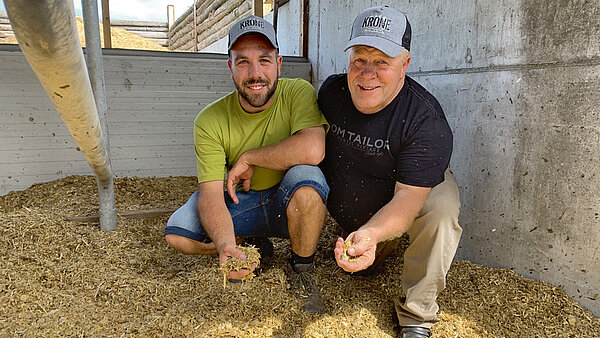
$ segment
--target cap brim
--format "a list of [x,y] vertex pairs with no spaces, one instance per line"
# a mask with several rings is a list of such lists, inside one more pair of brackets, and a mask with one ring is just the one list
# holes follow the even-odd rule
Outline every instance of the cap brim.
[[349,41],[344,50],[347,51],[350,47],[362,45],[372,47],[377,49],[391,57],[395,57],[399,55],[405,48],[401,46],[386,39],[375,36],[360,36],[356,37]]

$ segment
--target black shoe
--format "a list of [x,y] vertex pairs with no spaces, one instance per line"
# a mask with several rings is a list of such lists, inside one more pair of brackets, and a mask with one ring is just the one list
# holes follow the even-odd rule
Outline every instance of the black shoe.
[[274,250],[273,243],[266,237],[249,237],[240,245],[244,246],[248,246],[252,245],[257,248],[261,256],[260,258],[262,266],[262,261],[272,258]]
[[270,259],[273,255],[274,249],[272,242],[266,237],[247,237],[241,245],[246,247],[251,245],[257,248],[260,255],[260,262],[259,266],[254,270],[254,274],[257,278],[266,267],[266,265]]
[[414,326],[416,327],[402,327],[401,329],[401,333],[400,337],[403,338],[423,338],[430,337],[431,335],[430,331],[428,328],[422,327],[418,327]]
[[296,293],[298,297],[304,299],[304,303],[302,307],[303,310],[310,313],[320,314],[325,313],[325,309],[321,294],[313,275],[314,262],[307,264],[301,264],[299,263],[292,265],[288,258],[286,271],[287,275],[287,279],[291,289]]
[[357,275],[355,276],[369,277],[375,276],[381,273],[384,269],[382,264],[376,266],[372,265],[368,267],[369,268],[363,270],[351,273],[349,274]]

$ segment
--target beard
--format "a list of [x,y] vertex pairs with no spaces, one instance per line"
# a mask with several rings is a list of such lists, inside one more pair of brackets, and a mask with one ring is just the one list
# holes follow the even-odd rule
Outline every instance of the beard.
[[[241,86],[236,82],[234,81],[235,86],[240,96],[247,102],[252,106],[257,108],[265,105],[273,95],[275,93],[278,82],[278,79],[276,78],[274,83],[270,86],[270,81],[266,79],[252,79],[244,81]],[[250,94],[246,89],[247,86],[255,85],[256,84],[264,84],[267,88],[266,92],[262,94]]]

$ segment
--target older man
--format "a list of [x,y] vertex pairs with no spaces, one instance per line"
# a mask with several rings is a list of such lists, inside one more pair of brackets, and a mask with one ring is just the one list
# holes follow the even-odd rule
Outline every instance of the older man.
[[359,260],[346,260],[342,256],[344,239],[338,238],[334,252],[337,263],[344,271],[353,272],[365,270],[366,274],[377,272],[386,255],[398,245],[400,236],[407,232],[411,242],[404,254],[404,268],[402,276],[402,288],[406,297],[394,301],[403,337],[428,337],[432,326],[438,319],[436,298],[445,286],[445,278],[457,248],[462,230],[458,223],[460,205],[458,185],[448,167],[452,149],[452,134],[439,102],[420,85],[405,74],[411,59],[409,52],[411,36],[410,24],[403,13],[388,7],[373,7],[362,12],[354,21],[350,40],[346,47],[348,54],[348,74],[331,75],[322,85],[319,92],[319,106],[332,127],[326,138],[326,156],[321,166],[331,190],[327,204],[330,213],[345,232],[345,240],[355,243],[348,250],[349,256],[356,256]]
[[[184,205],[171,216],[165,230],[165,238],[172,247],[185,254],[219,254],[221,263],[229,257],[245,259],[245,255],[235,245],[245,239],[259,247],[263,256],[271,256],[273,248],[267,237],[290,237],[291,256],[287,263],[288,281],[304,300],[303,310],[314,313],[324,312],[323,302],[313,275],[314,257],[326,210],[325,203],[329,190],[324,177],[317,165],[323,158],[327,123],[319,111],[314,88],[302,79],[279,79],[282,59],[279,55],[275,32],[270,23],[256,16],[249,16],[234,24],[229,33],[229,55],[228,64],[236,90],[204,108],[195,119],[194,136],[199,188]],[[253,271],[229,272],[230,280],[240,279]]]

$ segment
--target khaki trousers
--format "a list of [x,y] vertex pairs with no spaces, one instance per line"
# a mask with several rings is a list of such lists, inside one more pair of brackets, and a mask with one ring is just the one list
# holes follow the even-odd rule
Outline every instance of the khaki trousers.
[[439,308],[436,299],[446,285],[446,276],[452,262],[458,246],[463,229],[458,225],[458,219],[460,208],[460,195],[459,188],[452,172],[448,169],[445,173],[445,180],[430,191],[419,214],[408,230],[410,243],[404,254],[404,266],[402,276],[402,287],[407,297],[395,300],[395,307],[400,326],[419,326],[431,328],[439,319],[437,315]]

